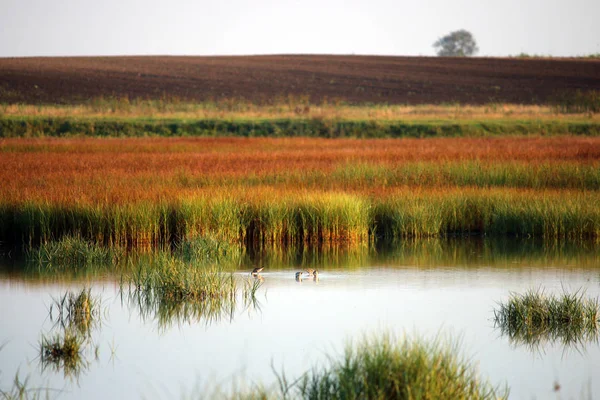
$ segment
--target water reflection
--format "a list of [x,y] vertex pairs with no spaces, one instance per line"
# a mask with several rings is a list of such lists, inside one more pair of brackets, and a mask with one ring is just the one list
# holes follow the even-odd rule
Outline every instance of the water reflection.
[[598,298],[589,297],[581,290],[570,292],[563,289],[563,294],[546,294],[542,288],[521,293],[512,293],[506,302],[499,302],[498,306],[494,311],[494,325],[501,335],[507,337],[512,346],[524,346],[530,350],[538,353],[545,348],[549,346],[561,345],[565,351],[572,349],[580,352],[585,351],[586,345],[591,343],[598,344],[600,313]]
[[92,295],[90,288],[85,288],[78,292],[68,291],[61,296],[53,299],[49,309],[49,318],[53,325],[49,331],[41,334],[39,345],[39,362],[42,373],[49,371],[62,374],[66,378],[77,381],[82,373],[88,370],[93,360],[99,361],[99,345],[95,344],[93,338],[93,333],[101,329],[103,315],[101,298]]
[[[123,271],[131,275],[140,262],[110,267],[94,278],[94,272],[73,274],[66,269],[51,274],[16,263],[0,271],[0,342],[11,341],[0,357],[0,370],[6,379],[18,371],[31,378],[36,387],[61,387],[66,377],[79,383],[68,388],[65,398],[95,398],[140,397],[140,391],[149,381],[168,390],[171,397],[176,397],[179,384],[192,387],[200,375],[225,383],[243,368],[249,373],[248,381],[272,383],[271,361],[282,362],[290,376],[298,376],[334,348],[339,350],[344,340],[368,329],[389,328],[397,332],[414,331],[433,336],[445,328],[464,337],[465,349],[480,364],[482,372],[498,385],[507,381],[515,398],[548,398],[554,379],[561,382],[561,396],[576,398],[584,382],[596,373],[600,355],[597,331],[577,336],[568,331],[494,330],[490,314],[498,302],[507,299],[511,291],[521,292],[540,286],[555,294],[564,286],[571,291],[584,287],[590,296],[600,295],[599,277],[600,255],[598,244],[583,242],[446,238],[416,241],[403,241],[384,246],[294,248],[243,252],[239,260],[219,272],[228,279],[232,269],[237,292],[232,301],[212,303],[144,290],[125,279],[118,285]],[[60,301],[68,285],[75,296],[81,294],[82,281],[94,291],[102,290],[110,313],[111,324],[90,322],[86,317],[73,317],[53,304],[51,319],[44,303],[51,292]],[[41,351],[34,345],[40,342],[40,321],[44,321],[45,335],[51,340],[69,330],[75,335],[91,338],[82,347],[82,362],[69,364],[47,353],[40,373]],[[97,344],[110,342],[111,336],[119,342],[119,360],[112,365],[96,363]],[[164,258],[172,277],[180,264],[189,268],[194,259],[180,257],[177,261]],[[303,270],[311,268],[323,272],[318,283]],[[153,255],[147,255],[148,272],[157,271]],[[266,267],[255,278],[250,273],[255,266]],[[294,279],[296,272],[301,272],[302,284]],[[24,364],[23,360],[34,360],[33,365]]]
[[431,267],[450,266],[466,267],[495,266],[511,267],[528,266],[550,267],[554,266],[583,268],[600,266],[600,251],[596,242],[585,240],[580,241],[560,240],[545,241],[537,239],[493,238],[470,237],[466,238],[454,238],[450,237],[414,240],[405,240],[390,242],[378,242],[377,246],[371,245],[348,246],[343,244],[336,246],[295,246],[254,249],[246,249],[239,268],[244,269],[257,264],[265,267],[265,271],[292,268],[312,269],[323,268],[341,268],[349,270],[356,269],[371,265],[409,266]]
[[556,329],[544,328],[546,329],[528,329],[523,326],[515,326],[512,324],[503,325],[495,322],[495,328],[500,332],[500,336],[508,338],[509,343],[515,348],[522,347],[533,353],[539,354],[543,354],[546,348],[558,345],[562,347],[564,351],[572,350],[581,353],[585,352],[588,346],[599,344],[599,333],[597,327],[587,326],[583,329],[570,325],[562,326]]
[[[223,321],[233,322],[237,314],[244,311],[260,312],[261,304],[256,295],[265,278],[259,277],[248,278],[236,277],[237,282],[229,286],[227,292],[222,296],[208,296],[204,297],[192,296],[174,296],[156,288],[144,287],[133,285],[121,286],[119,292],[122,304],[131,310],[135,310],[142,321],[155,321],[160,331],[164,332],[173,326],[180,326],[184,324],[201,324],[207,327]],[[241,281],[242,287],[241,293],[237,291],[237,286]]]

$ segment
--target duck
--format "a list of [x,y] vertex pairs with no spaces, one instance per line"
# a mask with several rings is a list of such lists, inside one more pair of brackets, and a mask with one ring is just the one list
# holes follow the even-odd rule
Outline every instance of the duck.
[[253,269],[251,273],[253,276],[257,276],[262,270],[263,272],[264,267],[257,267]]
[[302,280],[303,271],[300,271],[295,273],[295,277],[296,281],[301,282]]

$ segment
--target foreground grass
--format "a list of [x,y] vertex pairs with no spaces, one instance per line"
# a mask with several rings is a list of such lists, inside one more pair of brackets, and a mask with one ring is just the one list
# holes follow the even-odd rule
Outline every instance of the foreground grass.
[[594,298],[586,298],[584,293],[580,291],[571,294],[565,292],[560,295],[547,295],[541,290],[531,290],[523,294],[512,294],[506,303],[499,303],[499,308],[494,311],[495,325],[515,343],[537,348],[544,342],[559,342],[566,346],[575,346],[580,343],[597,340],[599,333],[600,311],[598,299]]
[[405,337],[397,338],[391,335],[383,335],[349,343],[341,357],[332,357],[328,365],[314,368],[292,382],[286,378],[284,372],[278,375],[279,389],[274,391],[259,388],[252,391],[229,394],[218,393],[212,397],[236,399],[265,399],[270,398],[293,399],[467,399],[490,399],[507,398],[508,390],[496,388],[481,378],[474,364],[460,357],[457,345],[451,341],[437,339],[429,342],[421,339],[413,339]]

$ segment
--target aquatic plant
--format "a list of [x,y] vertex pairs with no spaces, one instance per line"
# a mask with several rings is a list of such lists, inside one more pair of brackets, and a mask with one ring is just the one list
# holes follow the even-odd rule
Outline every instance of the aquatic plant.
[[499,303],[498,309],[494,309],[494,318],[495,326],[515,344],[524,344],[534,349],[539,347],[542,343],[547,342],[553,343],[558,342],[566,346],[576,346],[592,341],[597,341],[599,334],[600,311],[598,298],[587,298],[583,290],[579,290],[573,293],[552,294],[548,295],[541,289],[530,290],[523,294],[512,293],[506,302]]
[[42,370],[49,368],[57,372],[62,371],[65,377],[72,377],[76,378],[80,375],[81,371],[88,367],[87,360],[82,355],[85,339],[75,331],[70,329],[65,329],[62,333],[58,333],[51,336],[47,336],[42,334],[39,345],[39,354]]

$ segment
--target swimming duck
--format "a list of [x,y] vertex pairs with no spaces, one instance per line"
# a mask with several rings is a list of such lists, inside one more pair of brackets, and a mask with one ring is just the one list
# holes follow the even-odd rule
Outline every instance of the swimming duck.
[[253,269],[251,274],[254,276],[258,275],[264,268],[265,267],[257,267]]

